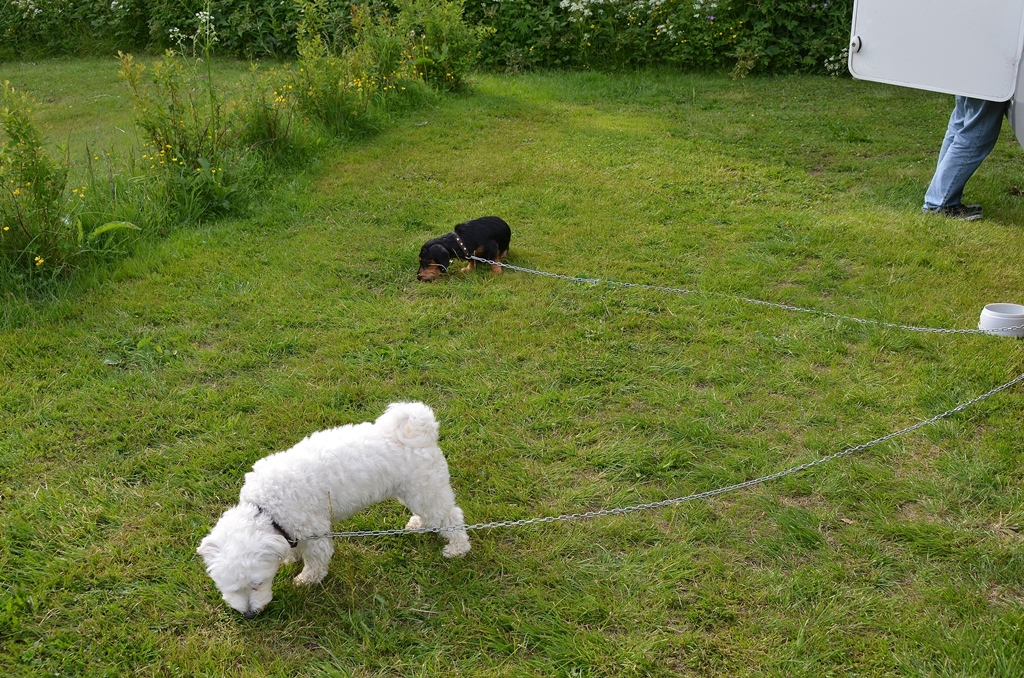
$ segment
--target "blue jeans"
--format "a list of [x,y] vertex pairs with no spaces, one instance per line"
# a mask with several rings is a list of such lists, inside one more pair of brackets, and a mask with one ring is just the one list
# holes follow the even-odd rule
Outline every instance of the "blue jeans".
[[943,208],[961,204],[964,186],[977,168],[994,147],[999,135],[1003,117],[1008,107],[1008,102],[995,102],[979,99],[957,96],[955,104],[940,152],[936,170],[925,195],[923,211],[939,211]]

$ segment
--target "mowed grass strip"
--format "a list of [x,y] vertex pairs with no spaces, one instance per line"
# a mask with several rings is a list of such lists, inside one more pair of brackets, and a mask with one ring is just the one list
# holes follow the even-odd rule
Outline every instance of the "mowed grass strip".
[[[947,422],[798,476],[697,504],[589,522],[476,532],[467,558],[447,561],[435,536],[339,541],[329,577],[313,590],[295,589],[284,567],[267,612],[248,622],[222,604],[193,549],[237,491],[252,462],[321,428],[376,418],[389,401],[419,399],[436,408],[458,498],[471,522],[525,518],[676,497],[756,477],[886,434],[976,396],[1024,371],[1019,343],[992,337],[923,335],[845,323],[717,298],[579,284],[510,272],[456,274],[430,286],[414,281],[418,246],[467,218],[496,213],[512,225],[511,264],[553,272],[742,295],[869,318],[943,327],[973,327],[985,302],[1019,301],[1022,205],[1011,190],[1022,175],[1021,152],[1009,132],[969,186],[969,199],[985,205],[986,220],[965,225],[918,213],[950,104],[947,97],[824,77],[751,79],[647,73],[478,76],[471,92],[402,119],[376,138],[329,153],[315,169],[282,178],[247,215],[173,233],[48,306],[12,309],[0,337],[1,667],[10,675],[707,675],[1019,675],[1023,614],[1020,394],[1006,392]],[[338,526],[348,528],[400,527],[407,516],[397,504],[383,504]],[[97,94],[108,91],[102,62],[94,69]],[[77,62],[46,62],[56,72]]]

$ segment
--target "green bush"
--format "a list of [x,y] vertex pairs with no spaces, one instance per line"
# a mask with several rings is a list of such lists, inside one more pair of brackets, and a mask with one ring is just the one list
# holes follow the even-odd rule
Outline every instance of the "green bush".
[[732,67],[739,76],[752,72],[825,72],[827,59],[839,59],[848,37],[853,0],[792,1],[760,0],[749,2],[738,0],[485,0],[468,5],[468,21],[493,28],[495,34],[483,44],[482,63],[492,68],[514,70],[535,67],[629,68],[661,64],[696,70],[719,70]]
[[538,67],[553,68],[580,66],[577,40],[571,29],[570,15],[560,4],[560,0],[476,0],[464,8],[467,23],[492,29],[481,45],[481,64],[488,68],[517,72]]
[[283,67],[276,76],[280,83],[274,92],[275,100],[293,107],[305,117],[317,122],[332,134],[347,136],[358,136],[373,130],[375,126],[370,110],[372,82],[361,78],[353,71],[351,60],[346,56],[333,54],[319,35],[300,40],[299,47],[299,58],[296,64]]
[[242,93],[237,115],[239,142],[244,151],[256,153],[262,158],[273,163],[289,164],[307,157],[317,145],[312,135],[304,134],[300,121],[296,119],[294,107],[288,105],[286,97],[276,90],[278,75],[276,70],[262,71],[257,64],[251,64],[249,77],[242,87]]
[[600,68],[632,68],[649,64],[666,63],[697,70],[719,69],[731,63],[735,45],[743,25],[725,11],[722,2],[695,0],[676,2],[668,0],[634,0],[614,2],[599,2],[583,0],[562,0],[561,5],[568,11],[583,65]]
[[744,70],[744,62],[750,67],[746,70],[757,72],[823,72],[828,70],[828,60],[845,59],[842,54],[849,41],[853,0],[758,0],[750,3],[734,2],[733,16],[742,23],[742,37],[738,44],[737,55],[740,68]]
[[731,68],[740,76],[753,72],[843,72],[853,0],[475,0],[464,7],[463,1],[395,0],[101,0],[9,0],[0,7],[0,26],[6,26],[0,46],[0,60],[41,53],[90,53],[174,47],[178,38],[202,11],[211,14],[218,27],[220,54],[247,57],[292,57],[298,55],[303,24],[308,38],[318,35],[330,53],[336,55],[359,44],[353,13],[370,11],[376,18],[383,14],[417,32],[419,39],[411,44],[419,73],[433,84],[454,89],[476,57],[487,68],[515,71],[533,68],[623,68],[667,64],[687,69],[716,70]]
[[405,107],[402,101],[423,99],[423,83],[441,90],[454,90],[460,88],[476,60],[480,39],[486,31],[469,25],[462,19],[462,0],[402,0],[397,12],[382,4],[352,5],[348,23],[336,24],[324,18],[325,3],[306,2],[299,30],[299,58],[296,64],[281,69],[282,78],[275,95],[335,134],[354,136],[377,129],[392,111]]
[[0,287],[29,286],[39,280],[53,279],[70,271],[84,255],[104,249],[106,233],[137,228],[131,223],[120,221],[97,222],[97,213],[88,209],[86,195],[92,193],[86,185],[68,189],[69,163],[67,156],[57,161],[45,153],[43,140],[30,118],[31,108],[28,98],[4,82],[0,91],[0,129],[3,133],[3,143],[0,147],[0,283]]
[[29,118],[30,108],[28,99],[5,82],[0,96],[0,127],[6,137],[0,156],[0,255],[8,275],[31,276],[46,266],[48,271],[62,268],[73,251],[75,243],[73,221],[83,195],[77,187],[70,198],[67,194],[68,168],[67,158],[55,162],[44,150],[41,137]]
[[[219,51],[223,54],[250,58],[291,56],[295,54],[297,29],[301,16],[301,4],[293,0],[150,0],[148,20],[150,41],[142,46],[161,48],[174,47],[176,43],[176,34],[194,24],[201,12],[208,12],[216,23],[219,39]],[[344,3],[334,2],[338,7]]]
[[238,154],[234,145],[237,136],[215,87],[209,77],[201,77],[195,61],[170,50],[149,69],[149,78],[145,77],[146,67],[135,62],[133,56],[121,54],[121,76],[133,95],[136,122],[145,136],[141,168],[155,183],[155,192],[166,204],[167,212],[182,222],[191,222],[228,212],[232,206],[232,194],[236,191]]
[[445,90],[453,91],[461,88],[467,75],[479,59],[479,49],[483,39],[494,32],[493,28],[470,25],[464,19],[464,0],[397,0],[399,8],[398,21],[401,36],[407,36],[408,48],[416,73],[427,83]]
[[354,45],[345,51],[351,74],[350,86],[354,84],[366,104],[384,104],[386,99],[393,98],[403,83],[414,77],[409,61],[408,40],[400,34],[400,29],[388,12],[376,11],[370,6],[354,7],[352,18]]
[[0,26],[4,27],[0,47],[0,61],[27,56],[54,54],[95,54],[114,51],[120,44],[133,46],[147,43],[149,39],[148,23],[150,4],[147,0],[8,0],[0,5]]
[[[0,5],[0,26],[5,27],[0,45],[0,59],[49,54],[86,54],[109,53],[147,48],[161,50],[175,45],[174,33],[192,25],[200,12],[209,12],[216,20],[220,34],[222,53],[245,57],[289,56],[295,54],[297,26],[301,16],[300,5],[294,0],[74,0],[8,0]],[[347,12],[348,2],[330,0],[333,13]]]

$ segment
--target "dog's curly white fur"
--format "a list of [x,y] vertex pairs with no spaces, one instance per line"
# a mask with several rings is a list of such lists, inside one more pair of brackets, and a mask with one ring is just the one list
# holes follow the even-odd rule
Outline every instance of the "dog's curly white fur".
[[[209,574],[228,605],[250,618],[261,612],[272,599],[272,581],[282,563],[303,560],[304,567],[294,582],[299,585],[317,584],[325,577],[334,548],[331,538],[315,538],[330,531],[332,522],[349,516],[374,503],[394,497],[413,512],[406,529],[464,526],[464,517],[451,488],[447,463],[438,445],[438,426],[432,410],[422,403],[393,403],[375,422],[349,425],[314,433],[290,449],[258,460],[246,475],[238,505],[226,511],[198,548]],[[463,555],[471,549],[465,530],[442,531],[448,543],[442,551],[445,557]]]

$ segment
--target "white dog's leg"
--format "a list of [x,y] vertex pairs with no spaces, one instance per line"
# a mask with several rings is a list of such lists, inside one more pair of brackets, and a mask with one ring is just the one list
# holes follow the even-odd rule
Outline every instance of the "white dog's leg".
[[328,571],[329,562],[333,554],[333,541],[327,537],[300,542],[298,548],[305,566],[300,574],[294,578],[295,584],[300,586],[317,584],[325,577]]
[[[464,531],[447,531],[442,533],[444,537],[448,540],[448,544],[444,547],[442,552],[445,557],[452,557],[464,555],[469,552],[471,547],[467,533]],[[454,526],[464,526],[464,518],[462,510],[458,506],[453,506],[447,517],[443,522],[442,527]]]
[[[464,518],[462,510],[453,504],[447,511],[421,507],[422,511],[417,511],[415,507],[409,507],[416,512],[409,520],[405,529],[414,529],[440,527],[455,527],[464,525]],[[446,557],[460,556],[470,551],[471,547],[466,531],[452,531],[440,532],[448,542],[441,553]]]

